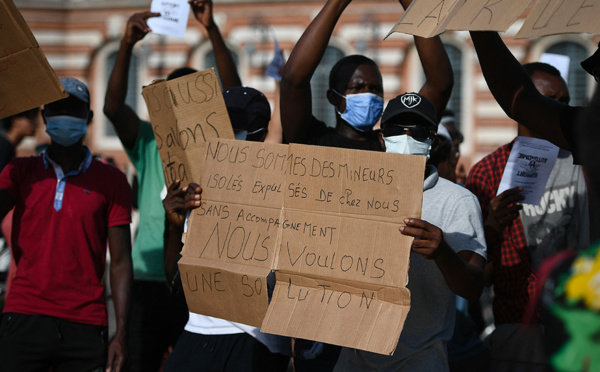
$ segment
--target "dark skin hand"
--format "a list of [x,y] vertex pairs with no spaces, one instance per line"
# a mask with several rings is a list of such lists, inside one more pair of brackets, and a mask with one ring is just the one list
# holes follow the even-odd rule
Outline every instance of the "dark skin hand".
[[[490,200],[487,217],[484,223],[486,242],[488,250],[488,254],[490,258],[494,257],[493,252],[500,249],[502,242],[502,232],[519,216],[519,212],[522,208],[522,205],[518,203],[524,200],[524,196],[520,194],[524,189],[521,187],[516,187],[504,191],[500,194]],[[486,265],[484,278],[486,285],[491,285],[493,280],[494,263],[491,258]]]
[[517,204],[526,198],[520,194],[524,189],[521,187],[516,187],[511,189],[506,190],[492,199],[491,199],[485,225],[493,228],[497,233],[501,233],[509,224],[519,216],[519,212],[522,208],[522,205]]
[[173,278],[173,274],[172,270],[179,256],[182,247],[181,240],[184,228],[185,218],[188,211],[196,208],[201,205],[201,200],[202,188],[198,185],[194,183],[190,183],[188,187],[180,188],[181,182],[179,179],[169,185],[167,195],[163,201],[163,206],[165,210],[167,220],[169,223],[169,229],[168,238],[165,242],[165,270],[169,283]]
[[483,289],[483,270],[485,263],[485,259],[478,254],[471,251],[464,250],[457,253],[444,241],[442,230],[430,223],[421,219],[412,218],[405,221],[406,226],[400,227],[400,231],[403,235],[415,238],[412,245],[411,250],[422,255],[427,259],[434,260],[436,264],[442,273],[450,289],[455,293],[469,300],[477,300],[480,296]]

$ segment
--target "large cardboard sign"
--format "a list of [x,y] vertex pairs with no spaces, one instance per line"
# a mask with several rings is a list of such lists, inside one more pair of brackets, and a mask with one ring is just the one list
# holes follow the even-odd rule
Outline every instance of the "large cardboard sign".
[[[257,326],[266,332],[311,339],[390,355],[395,348],[410,306],[410,294],[407,288],[409,258],[412,239],[398,232],[407,217],[420,217],[425,157],[299,145],[280,145],[213,139],[208,142],[201,180],[204,204],[191,214],[180,267],[186,298],[191,311]],[[276,269],[276,283],[270,304],[268,300],[267,275]]]
[[218,80],[213,68],[168,81],[160,80],[142,88],[142,94],[145,100],[153,127],[162,162],[166,185],[170,184],[176,180],[181,180],[183,185],[200,181],[201,162],[204,156],[205,142],[212,137],[227,138],[235,138],[233,133]]
[[36,40],[12,0],[0,0],[0,119],[12,115],[64,98],[68,96],[54,71],[49,65]]
[[439,34],[445,31],[446,27],[453,17],[460,9],[460,8],[467,0],[414,0],[401,18],[388,34],[389,35],[394,32],[400,32],[425,37],[431,37]]
[[[479,30],[506,31],[521,15],[530,5],[532,1],[512,0],[414,0],[410,6],[393,28],[388,35],[394,32],[400,32],[425,37],[431,37],[439,34],[447,30]],[[528,15],[516,38],[523,38],[564,33],[600,33],[600,22],[597,21],[600,15],[600,0],[535,0],[534,7]]]
[[516,37],[519,38],[526,38],[561,33],[596,33],[600,32],[600,0],[537,0],[534,6]]
[[530,4],[530,1],[516,0],[469,0],[467,5],[462,6],[448,24],[447,30],[493,30],[506,31],[520,16],[527,8]]

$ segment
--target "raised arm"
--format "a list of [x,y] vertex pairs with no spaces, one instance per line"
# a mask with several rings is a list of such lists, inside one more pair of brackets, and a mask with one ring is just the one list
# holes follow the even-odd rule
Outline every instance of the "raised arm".
[[[434,105],[438,119],[441,119],[443,113],[446,107],[451,94],[454,83],[453,70],[448,56],[439,36],[428,38],[414,36],[415,44],[424,72],[426,81],[418,93],[429,99]],[[406,10],[413,0],[400,0],[401,5]]]
[[216,60],[218,72],[222,85],[223,89],[234,86],[241,86],[242,83],[232,56],[223,39],[219,29],[215,23],[213,17],[212,0],[190,0],[189,2],[195,17],[205,29],[212,44]]
[[134,45],[146,35],[150,30],[146,22],[149,18],[158,16],[161,14],[148,11],[134,14],[128,20],[124,36],[121,41],[120,46],[114,66],[109,79],[107,90],[105,98],[104,111],[105,115],[110,119],[113,124],[121,142],[128,149],[132,149],[139,131],[140,123],[140,119],[132,108],[126,105],[125,101],[127,93],[130,61]]
[[291,53],[282,74],[280,103],[281,117],[284,139],[288,142],[303,142],[307,136],[312,113],[312,104],[310,80],[322,58],[324,54],[334,28],[343,11],[351,0],[329,0],[305,31]]
[[119,372],[124,367],[124,363],[127,357],[127,351],[126,334],[131,298],[130,292],[133,275],[133,271],[131,255],[131,248],[130,225],[120,225],[108,228],[108,240],[111,260],[110,265],[110,283],[114,304],[116,320],[116,333],[108,348],[108,371],[112,371]]
[[526,127],[537,135],[552,142],[556,145],[565,149],[570,149],[561,129],[561,120],[574,121],[574,114],[571,107],[550,98],[543,96],[536,88],[528,75],[521,65],[504,44],[497,32],[481,31],[472,31],[471,36],[486,81],[490,90],[498,103],[509,117]]

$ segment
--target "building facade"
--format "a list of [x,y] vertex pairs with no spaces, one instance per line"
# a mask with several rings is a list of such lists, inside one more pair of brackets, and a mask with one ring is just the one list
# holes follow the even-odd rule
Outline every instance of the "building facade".
[[[133,13],[150,9],[150,0],[14,0],[58,77],[73,76],[87,83],[90,89],[95,116],[85,141],[93,153],[113,157],[119,167],[124,168],[128,162],[111,124],[102,112],[107,83],[127,20]],[[375,60],[380,67],[383,76],[386,101],[405,91],[417,91],[422,84],[423,76],[412,36],[396,33],[384,38],[402,15],[402,9],[398,2],[386,0],[355,0],[344,12],[335,30],[324,58],[313,79],[313,104],[319,118],[332,123],[334,111],[325,98],[329,70],[340,57],[352,54],[363,54]],[[213,6],[215,19],[236,61],[243,84],[262,90],[272,102],[276,83],[263,73],[272,58],[275,37],[287,57],[305,29],[321,8],[325,1],[303,1],[273,0],[269,1],[215,0]],[[490,93],[484,80],[468,32],[445,32],[441,37],[448,51],[455,73],[455,87],[448,107],[458,114],[460,128],[466,138],[461,148],[462,162],[467,169],[476,161],[516,136],[516,124],[507,118]],[[142,118],[149,118],[140,89],[156,79],[162,79],[175,68],[186,66],[203,69],[215,66],[210,43],[191,13],[187,30],[182,40],[151,33],[135,47],[130,76],[128,102]],[[593,80],[579,66],[579,62],[594,52],[600,39],[599,35],[575,34],[550,36],[534,39],[518,40],[513,38],[522,24],[520,19],[503,36],[508,47],[522,62],[537,61],[543,53],[563,54],[571,57],[568,80],[573,105],[584,105],[593,88]],[[36,139],[26,141],[19,150],[21,155],[32,153],[36,142],[48,141],[42,129]]]

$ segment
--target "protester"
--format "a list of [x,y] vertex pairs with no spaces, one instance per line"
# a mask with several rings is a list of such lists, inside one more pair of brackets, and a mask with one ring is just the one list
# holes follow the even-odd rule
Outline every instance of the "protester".
[[[469,301],[460,296],[456,295],[456,314],[453,334],[447,345],[449,367],[451,372],[484,372],[489,371],[491,357],[489,349],[480,338],[477,325],[471,315],[471,309],[480,312],[479,301]],[[436,168],[440,177],[452,182],[456,183],[456,169],[457,151],[449,131],[441,122],[438,126],[437,134],[433,140],[428,163]]]
[[[327,99],[336,111],[335,129],[313,117],[310,81],[325,52],[334,27],[351,0],[328,0],[317,16],[306,29],[294,48],[284,68],[281,83],[281,117],[284,141],[344,148],[381,151],[381,145],[374,127],[379,121],[383,108],[383,83],[381,74],[377,65],[373,60],[361,55],[352,55],[343,58],[335,64],[330,73]],[[453,76],[450,62],[439,37],[426,39],[415,36],[415,44],[423,65],[426,81],[419,92],[434,103],[438,114],[442,113],[448,101],[453,84]],[[297,371],[330,371],[334,366],[340,349],[336,346],[319,344],[302,340],[296,340],[294,363]],[[410,5],[411,0],[402,0],[401,3],[405,8]]]
[[[472,31],[471,35],[484,77],[494,97],[508,116],[542,138],[547,140],[564,149],[572,152],[576,163],[581,164],[579,148],[583,138],[589,138],[589,133],[580,133],[578,122],[578,117],[582,114],[583,108],[570,106],[551,98],[546,97],[537,90],[527,73],[504,44],[499,35],[495,32]],[[592,241],[600,239],[600,188],[588,188],[590,203],[590,235]],[[600,54],[597,50],[594,55],[586,60],[587,71],[595,75],[597,79],[600,72]]]
[[[146,21],[161,14],[147,11],[132,15],[128,21],[114,67],[111,74],[105,99],[104,113],[109,117],[129,157],[137,171],[139,182],[138,198],[139,202],[140,221],[133,252],[134,277],[131,327],[129,333],[131,349],[131,372],[146,372],[158,371],[168,347],[175,344],[187,320],[187,308],[182,298],[173,299],[165,284],[163,235],[165,230],[165,216],[161,202],[166,190],[160,157],[151,124],[140,119],[132,108],[125,104],[129,67],[133,46],[150,31]],[[189,3],[196,18],[206,30],[213,46],[217,61],[217,66],[223,87],[237,86],[241,85],[234,62],[212,17],[212,1],[194,1]],[[195,72],[193,68],[183,67],[172,72],[166,80],[171,80]]]
[[[73,78],[64,78],[60,80],[70,97],[46,105],[42,113],[52,143],[41,156],[13,159],[0,174],[0,216],[2,217],[14,206],[12,237],[12,248],[18,269],[5,305],[0,332],[0,359],[4,371],[96,371],[101,370],[120,371],[127,356],[126,331],[130,300],[130,289],[132,273],[129,223],[131,219],[130,189],[125,177],[118,169],[93,160],[90,152],[81,142],[93,115],[87,86]],[[105,269],[107,242],[110,253],[110,280],[115,309],[117,327],[115,338],[108,345],[107,334],[107,312],[104,293],[103,275]]]
[[[380,118],[383,107],[383,84],[381,74],[375,62],[365,56],[355,55],[344,57],[331,69],[329,80],[328,100],[334,107],[337,114],[335,128],[329,128],[312,115],[312,108],[310,80],[324,54],[330,38],[337,21],[350,1],[346,0],[329,0],[303,34],[294,48],[286,64],[281,81],[281,102],[282,122],[285,141],[357,149],[380,150],[381,146],[373,128]],[[442,113],[448,101],[453,84],[453,78],[451,66],[440,39],[436,37],[428,39],[415,37],[415,44],[423,66],[426,80],[420,92],[434,103],[438,116]],[[401,4],[405,7],[411,4],[411,0],[403,0]]]
[[[163,371],[226,371],[261,371],[286,372],[289,362],[289,356],[269,351],[269,349],[280,349],[279,342],[288,343],[287,349],[291,349],[290,339],[263,333],[257,328],[238,323],[190,312],[188,322],[183,333],[165,364]],[[234,131],[238,139],[262,142],[271,119],[270,107],[266,97],[260,92],[250,87],[231,87],[222,93]],[[184,229],[184,220],[188,211],[200,205],[201,189],[197,184],[190,184],[188,188],[181,189],[179,180],[170,184],[167,196],[163,202],[169,224],[169,232],[165,265],[169,277],[173,277],[175,269],[174,265],[182,247],[181,240]],[[245,136],[247,132],[262,133],[260,137]]]
[[[538,268],[542,261],[561,250],[587,248],[589,244],[589,218],[587,193],[584,175],[580,166],[573,165],[572,155],[567,151],[561,149],[545,189],[545,193],[540,206],[519,203],[524,199],[521,188],[513,188],[496,195],[513,145],[513,140],[475,164],[469,174],[466,187],[478,196],[485,219],[486,239],[490,254],[489,265],[486,274],[491,275],[495,296],[493,305],[496,328],[491,338],[493,370],[503,371],[548,369],[548,361],[543,344],[545,331],[543,325],[527,327],[527,332],[522,332],[526,310],[536,292]],[[566,105],[569,101],[568,89],[558,70],[544,63],[531,63],[524,66],[535,86],[542,94]],[[539,134],[518,123],[518,136],[539,138]],[[542,321],[538,313],[534,319],[537,324]]]
[[[447,180],[440,178],[435,167],[428,164],[425,173],[422,212],[422,219],[412,218],[404,220],[406,225],[400,228],[401,234],[415,238],[411,250],[407,287],[411,293],[411,307],[397,346],[393,354],[389,356],[358,350],[343,348],[334,371],[448,371],[446,344],[453,334],[455,310],[455,293],[469,299],[479,299],[483,286],[483,267],[485,263],[486,251],[481,214],[477,200],[469,191]],[[379,136],[386,152],[429,157],[430,149],[437,130],[438,121],[433,104],[423,96],[415,93],[406,93],[390,101],[383,114],[381,126],[383,131]]]

